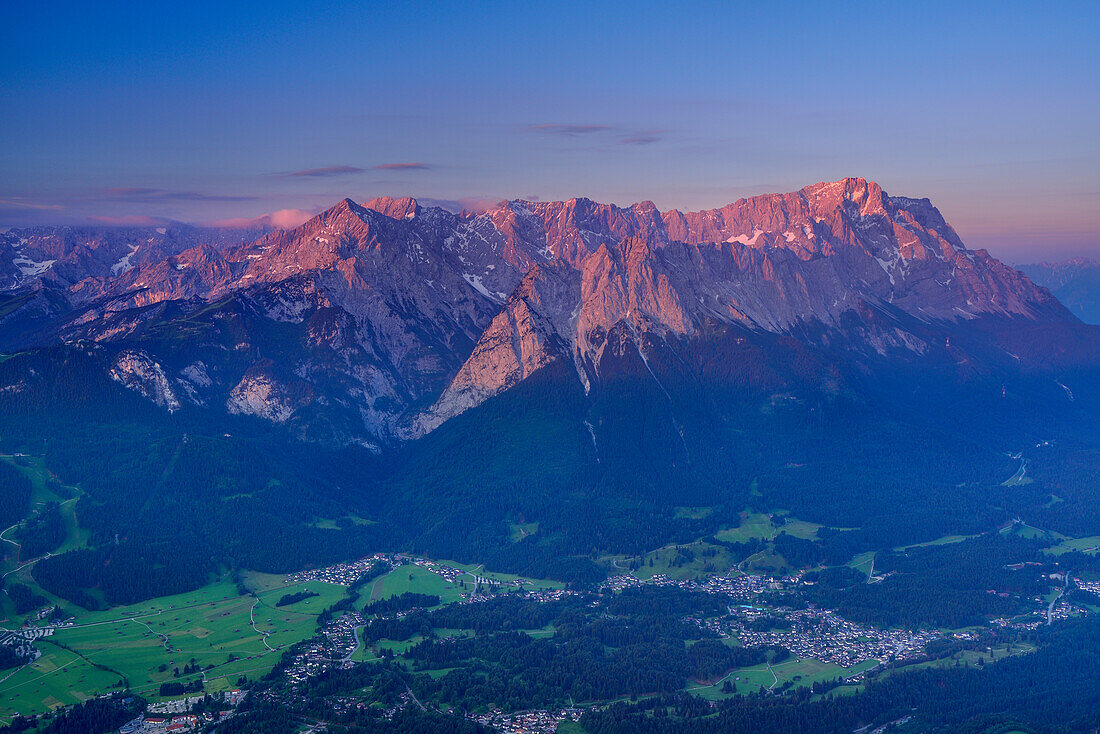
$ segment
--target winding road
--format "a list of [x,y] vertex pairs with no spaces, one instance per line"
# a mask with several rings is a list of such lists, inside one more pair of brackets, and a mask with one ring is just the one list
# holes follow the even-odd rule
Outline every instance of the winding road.
[[169,637],[165,634],[156,632],[145,622],[138,618],[132,618],[128,621],[136,622],[144,627],[152,634],[161,639],[164,647],[167,651],[171,652],[171,648],[169,644]]
[[772,685],[768,687],[767,691],[771,691],[779,682],[778,677],[773,668],[770,662],[768,662],[767,667],[768,671],[773,675],[774,680]]
[[255,602],[250,610],[250,624],[255,631],[262,636],[263,645],[270,651],[275,651],[275,649],[268,644],[267,637],[272,633],[262,631],[258,629],[255,622],[254,613],[255,608],[258,606],[260,599],[256,598]]

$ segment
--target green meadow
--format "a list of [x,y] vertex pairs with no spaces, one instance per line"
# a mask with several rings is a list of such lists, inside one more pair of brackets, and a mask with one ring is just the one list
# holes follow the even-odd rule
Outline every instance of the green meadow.
[[716,535],[719,540],[730,542],[746,542],[752,539],[773,540],[782,532],[795,537],[806,539],[814,539],[822,526],[793,518],[781,511],[770,514],[746,512],[741,512],[741,522],[738,527],[721,529]]
[[1077,551],[1093,555],[1100,553],[1100,536],[1089,536],[1081,538],[1068,538],[1048,549],[1046,552],[1052,555],[1059,555],[1073,551]]
[[[58,503],[65,522],[67,534],[65,540],[54,553],[59,553],[85,546],[88,533],[77,525],[74,508],[80,493],[79,488],[53,483],[55,489],[51,489],[49,480],[53,478],[51,474],[45,467],[42,457],[28,456],[16,457],[12,455],[0,454],[0,460],[10,464],[29,479],[32,487],[31,504],[28,510],[33,513],[49,502]],[[13,537],[14,531],[10,529],[4,533],[5,542],[0,543],[2,546],[4,573],[31,559],[19,557],[18,546]]]
[[[47,653],[35,663],[12,672],[0,685],[0,719],[8,719],[15,713],[34,713],[103,693],[125,681],[131,690],[156,701],[160,685],[169,680],[189,681],[203,677],[206,691],[214,692],[235,687],[240,676],[254,681],[272,668],[284,648],[314,634],[318,614],[344,596],[345,587],[317,582],[272,585],[257,591],[256,596],[238,594],[235,584],[223,580],[191,592],[78,616],[73,626],[59,629],[39,645]],[[319,595],[284,607],[275,606],[282,595],[307,589]],[[182,674],[187,665],[197,666],[197,672]]]
[[[439,596],[442,604],[458,601],[462,596],[475,590],[477,583],[475,576],[509,584],[520,578],[516,575],[486,571],[479,566],[442,560],[443,564],[463,571],[453,583],[426,568],[413,564],[401,565],[367,585],[362,594],[364,606],[371,601],[385,599],[405,593],[431,594]],[[529,583],[521,587],[529,590],[563,588],[561,583],[547,580],[526,579]]]
[[809,687],[814,683],[852,675],[865,671],[877,665],[878,660],[868,660],[847,668],[810,658],[805,659],[792,659],[772,666],[760,665],[734,670],[711,685],[689,684],[685,689],[695,695],[714,700],[726,698],[734,694],[722,693],[723,683],[728,679],[735,692],[743,695],[756,692],[762,687],[766,689],[777,688],[789,682],[795,687]]

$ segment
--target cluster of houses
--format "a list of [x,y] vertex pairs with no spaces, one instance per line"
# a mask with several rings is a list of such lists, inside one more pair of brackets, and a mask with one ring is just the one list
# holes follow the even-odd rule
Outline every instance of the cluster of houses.
[[293,584],[311,581],[319,581],[338,585],[351,586],[360,576],[371,568],[375,562],[380,560],[392,563],[400,562],[396,559],[404,558],[399,554],[394,555],[381,553],[377,553],[352,562],[336,564],[324,568],[307,570],[285,576],[285,583]]
[[350,586],[377,561],[384,561],[395,567],[404,564],[411,564],[425,569],[439,576],[449,583],[458,584],[464,575],[471,577],[471,584],[488,588],[508,587],[513,588],[523,588],[532,585],[529,580],[521,578],[506,581],[472,572],[430,559],[403,554],[377,553],[352,562],[336,564],[322,568],[309,570],[287,575],[284,580],[287,585],[313,581],[319,581],[339,585]]
[[204,696],[192,696],[148,705],[144,713],[120,727],[119,734],[171,734],[196,731],[214,723],[226,720],[234,714],[236,708],[244,699],[248,692],[238,689],[234,689],[209,696],[226,707],[216,712],[191,713],[192,709],[204,700]]
[[529,585],[529,581],[519,579],[509,582],[503,582],[494,578],[484,577],[466,570],[428,559],[399,553],[395,554],[377,553],[352,562],[336,564],[322,568],[309,570],[287,575],[285,579],[285,584],[295,584],[310,581],[318,581],[347,586],[353,583],[377,561],[384,561],[393,566],[408,564],[419,566],[441,577],[449,583],[458,583],[465,574],[473,578],[472,583],[487,586],[498,586],[503,584],[515,586]]
[[[744,647],[782,646],[800,658],[812,658],[847,668],[867,660],[905,660],[919,657],[928,643],[940,635],[934,631],[884,630],[862,625],[843,618],[832,611],[813,608],[786,611],[766,610],[749,607],[731,608],[733,619],[725,622],[723,632],[736,635]],[[764,631],[753,630],[751,622],[765,615],[775,618],[785,626]]]
[[340,616],[329,623],[323,628],[322,632],[330,644],[335,657],[343,661],[348,662],[350,658],[360,647],[359,629],[365,624],[365,619],[359,612],[351,611]]
[[15,631],[5,631],[0,634],[0,646],[11,647],[17,656],[23,658],[25,662],[32,662],[40,657],[42,653],[33,645],[34,641],[43,637],[52,636],[54,629],[49,627],[25,627]]
[[303,645],[289,661],[284,672],[287,681],[294,687],[301,685],[309,678],[318,675],[333,666],[335,661],[330,647],[327,642],[316,638]]
[[[879,630],[844,619],[834,612],[811,607],[803,610],[781,610],[743,604],[729,608],[729,618],[690,618],[695,624],[726,637],[736,636],[745,647],[781,645],[800,658],[812,658],[846,667],[868,660],[907,659],[920,655],[925,645],[939,635],[931,631]],[[801,574],[774,577],[752,574],[733,576],[712,576],[702,580],[675,580],[664,574],[656,574],[644,581],[632,575],[619,575],[607,579],[602,586],[603,591],[615,592],[648,584],[656,586],[673,586],[692,592],[727,596],[734,600],[753,601],[766,591],[791,589],[803,584]],[[781,619],[783,628],[760,631],[753,628],[752,621],[766,616]]]
[[52,606],[44,606],[34,614],[27,617],[19,630],[0,629],[0,646],[10,647],[18,657],[22,658],[25,663],[33,662],[43,655],[34,645],[35,640],[52,636],[56,629],[73,626],[74,621],[72,617],[52,624],[40,624],[44,621],[49,622],[55,613],[56,607]]
[[[173,733],[178,732],[189,732],[199,728],[200,724],[210,723],[214,720],[212,716],[201,718],[193,714],[185,714],[171,717],[172,718],[157,715],[140,717],[126,724],[119,729],[120,734],[161,734],[167,732]],[[230,712],[225,712],[227,716]]]
[[1080,589],[1087,592],[1100,596],[1100,581],[1084,581],[1079,579],[1075,579],[1076,586]]
[[[468,573],[462,569],[457,568],[424,558],[417,558],[412,560],[412,563],[429,571],[441,577],[448,582],[454,584],[460,582],[460,577]],[[490,580],[486,579],[485,581],[487,585],[491,585]],[[476,582],[480,583],[482,579],[477,579]]]
[[1049,610],[1036,610],[1033,614],[1041,616],[1044,621],[1039,624],[1047,622],[1068,619],[1085,613],[1089,610],[1077,606],[1063,599],[1059,599]]
[[571,596],[577,596],[580,592],[568,589],[543,589],[539,590],[529,590],[524,592],[521,596],[525,599],[540,603],[546,603],[560,601]]
[[693,579],[675,580],[665,574],[659,573],[645,580],[640,579],[632,575],[619,575],[608,578],[600,588],[604,591],[617,592],[627,588],[639,587],[647,584],[657,586],[674,586],[692,592],[731,596],[735,598],[748,599],[765,591],[782,589],[798,584],[801,576],[791,576],[776,578],[752,574],[747,574],[730,577],[712,576],[701,582]]
[[505,734],[551,734],[556,731],[562,721],[579,721],[584,709],[573,707],[556,710],[533,710],[511,713],[506,713],[497,708],[483,714],[468,714],[468,718],[484,726],[492,728]]

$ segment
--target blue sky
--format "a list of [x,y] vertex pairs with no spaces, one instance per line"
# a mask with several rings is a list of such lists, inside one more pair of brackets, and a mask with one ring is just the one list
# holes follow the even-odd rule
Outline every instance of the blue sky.
[[1100,6],[1095,3],[813,3],[326,3],[320,10],[303,3],[115,3],[71,4],[5,3],[0,19],[0,225],[148,217],[207,222],[286,209],[317,210],[346,195],[359,200],[386,193],[468,203],[520,197],[550,199],[580,196],[622,204],[649,199],[662,208],[715,208],[738,198],[853,175],[875,179],[890,193],[931,197],[967,241],[1014,261],[1100,252]]

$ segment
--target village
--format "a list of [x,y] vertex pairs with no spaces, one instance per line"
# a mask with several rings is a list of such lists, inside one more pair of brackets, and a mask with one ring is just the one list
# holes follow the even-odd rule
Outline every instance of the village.
[[[843,618],[833,611],[812,608],[784,611],[771,610],[767,611],[752,607],[730,607],[732,620],[719,625],[717,631],[725,635],[735,635],[744,647],[782,646],[799,658],[812,658],[844,667],[850,667],[867,660],[909,660],[923,655],[925,645],[941,635],[936,631],[884,630],[858,624]],[[757,631],[752,628],[751,623],[768,615],[786,628]]]
[[[222,693],[210,694],[206,696],[192,696],[148,705],[145,712],[119,728],[119,734],[171,734],[196,731],[205,726],[229,719],[247,695],[246,691],[234,689]],[[191,713],[199,705],[203,708],[211,708],[200,713]]]
[[498,709],[493,709],[483,714],[469,714],[468,718],[484,726],[490,727],[504,734],[551,734],[556,731],[562,721],[578,722],[585,709],[577,707],[554,710],[534,710],[511,713],[506,713]]
[[787,576],[776,578],[753,574],[743,574],[735,577],[709,576],[703,583],[693,579],[675,580],[665,574],[659,573],[644,581],[633,575],[619,575],[608,578],[600,588],[605,591],[618,592],[624,589],[640,587],[648,584],[656,586],[674,586],[690,592],[724,595],[737,599],[748,600],[768,590],[782,590],[798,584],[801,576]]

